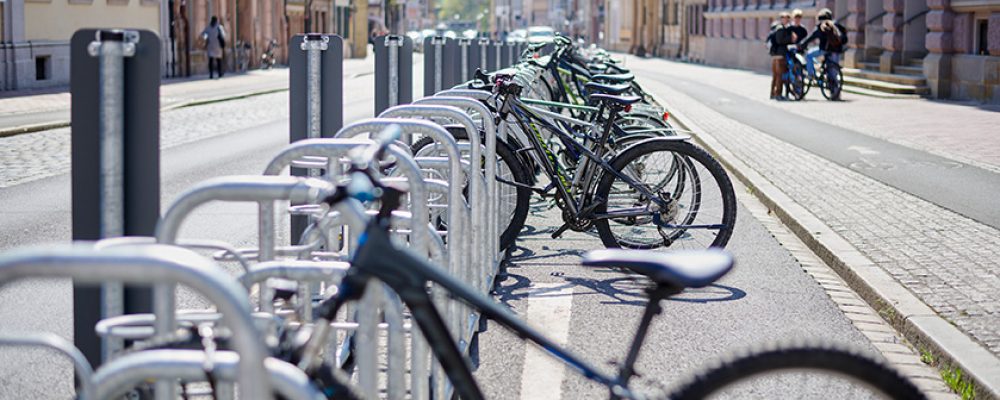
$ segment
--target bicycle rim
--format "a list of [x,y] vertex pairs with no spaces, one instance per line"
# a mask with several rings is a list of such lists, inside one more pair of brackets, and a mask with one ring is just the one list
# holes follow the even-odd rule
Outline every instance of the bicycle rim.
[[737,355],[721,361],[704,372],[698,374],[679,386],[668,398],[688,400],[742,398],[791,398],[814,399],[842,398],[859,399],[925,399],[918,388],[890,367],[858,351],[821,345],[805,345],[807,346],[770,348]]

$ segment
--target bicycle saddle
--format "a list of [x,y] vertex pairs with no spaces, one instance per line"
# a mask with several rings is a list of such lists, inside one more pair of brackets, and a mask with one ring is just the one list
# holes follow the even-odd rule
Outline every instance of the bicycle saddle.
[[662,252],[631,250],[611,249],[588,251],[583,257],[582,264],[586,266],[615,267],[627,268],[636,273],[646,276],[658,284],[684,288],[699,288],[709,285],[727,273],[734,266],[734,260],[730,254],[720,249],[678,251],[666,253]]
[[594,75],[592,78],[593,81],[601,81],[611,83],[628,83],[634,80],[634,75],[630,73],[623,73],[621,74],[602,74]]
[[627,106],[639,102],[643,98],[636,96],[619,96],[607,94],[593,94],[588,98],[593,101],[602,101],[616,104],[622,106]]
[[587,82],[584,86],[589,92],[594,93],[602,93],[606,94],[619,95],[631,89],[631,85],[625,84],[618,85],[593,82]]

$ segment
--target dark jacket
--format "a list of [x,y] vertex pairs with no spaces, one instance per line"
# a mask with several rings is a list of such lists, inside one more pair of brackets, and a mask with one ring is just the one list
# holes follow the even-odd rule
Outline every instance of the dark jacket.
[[796,37],[796,43],[801,43],[809,34],[808,30],[804,26],[798,25],[800,26],[791,25],[788,29],[792,30]]
[[847,42],[846,28],[842,25],[838,23],[834,23],[835,27],[839,31],[841,42],[840,46],[833,47],[828,44],[827,36],[826,33],[821,30],[819,26],[813,31],[811,35],[804,40],[800,42],[800,45],[804,47],[814,40],[819,40],[819,49],[828,52],[839,53],[843,52]]
[[780,38],[790,38],[791,31],[789,27],[783,27],[779,25],[773,25],[771,31],[766,40],[766,42],[769,47],[769,54],[772,56],[783,56],[788,52],[787,45],[793,43],[789,41],[785,42]]

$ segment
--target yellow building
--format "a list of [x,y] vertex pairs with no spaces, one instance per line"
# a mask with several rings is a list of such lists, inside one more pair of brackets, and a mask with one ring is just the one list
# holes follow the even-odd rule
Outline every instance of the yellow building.
[[160,17],[166,14],[160,11],[166,7],[158,0],[5,0],[0,5],[0,78],[0,90],[16,90],[66,85],[69,81],[69,39],[78,29],[95,27],[144,29],[159,33],[165,22]]

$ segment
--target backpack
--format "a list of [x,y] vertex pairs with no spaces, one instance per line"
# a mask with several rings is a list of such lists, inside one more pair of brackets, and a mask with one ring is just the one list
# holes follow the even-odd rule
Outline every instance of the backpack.
[[838,27],[835,24],[831,23],[827,26],[829,27],[824,32],[826,39],[827,45],[827,49],[834,50],[842,49],[843,43],[842,37],[842,33]]

